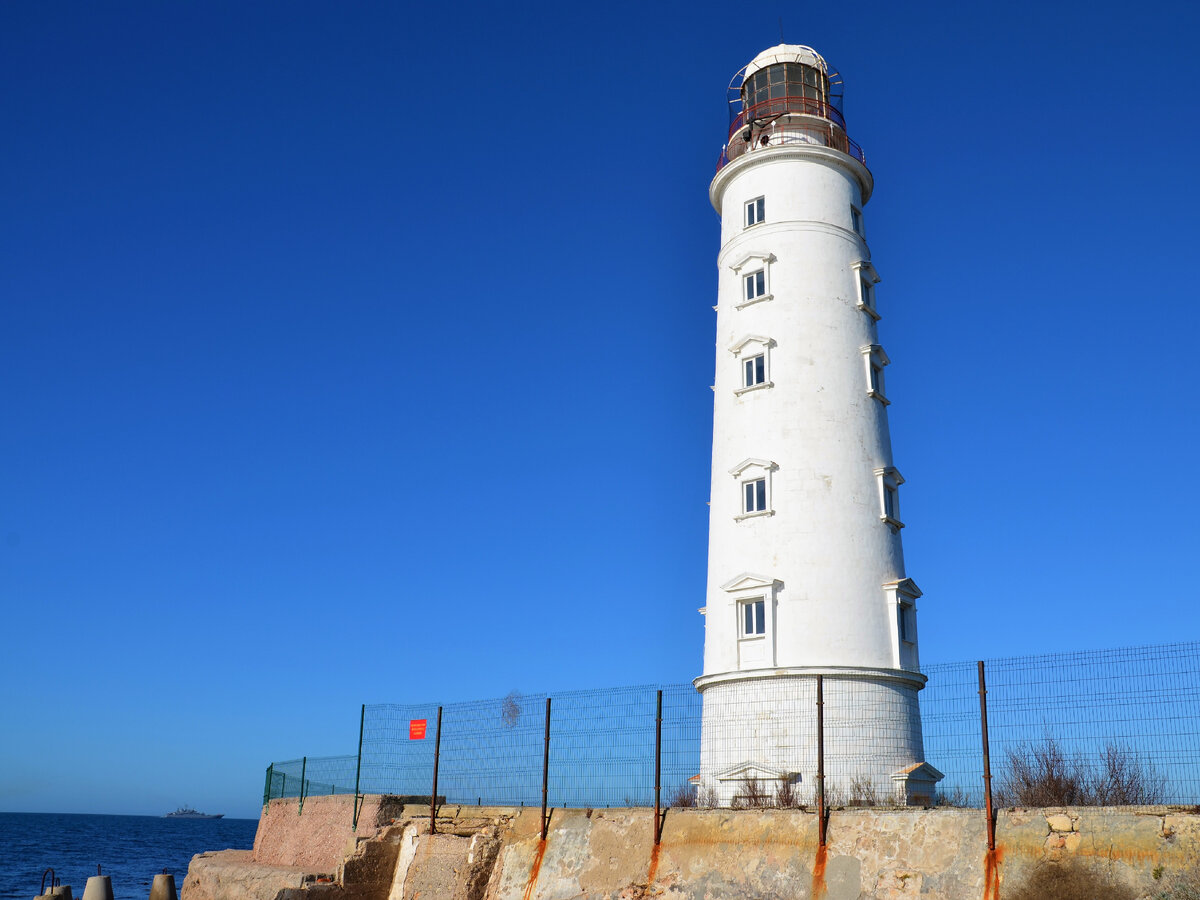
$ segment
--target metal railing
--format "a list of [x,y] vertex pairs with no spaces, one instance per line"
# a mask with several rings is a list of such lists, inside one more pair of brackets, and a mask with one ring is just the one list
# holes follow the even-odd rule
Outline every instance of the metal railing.
[[816,116],[828,119],[845,131],[846,123],[841,111],[826,101],[796,95],[786,97],[769,99],[746,107],[735,116],[729,130],[728,136],[731,142],[736,132],[747,124],[756,120],[770,119],[789,113]]
[[722,150],[715,168],[718,172],[731,161],[747,153],[776,148],[783,146],[804,144],[824,146],[846,154],[866,165],[865,155],[861,147],[847,136],[845,132],[831,123],[814,120],[799,121],[773,122],[757,130],[753,130],[749,141],[743,140],[740,134],[734,136]]

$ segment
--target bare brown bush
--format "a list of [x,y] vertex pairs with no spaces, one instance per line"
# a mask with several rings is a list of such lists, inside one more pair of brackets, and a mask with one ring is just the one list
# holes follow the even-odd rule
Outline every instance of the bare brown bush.
[[741,787],[732,799],[731,805],[733,809],[766,808],[772,806],[772,799],[771,794],[765,785],[756,777],[751,777],[743,782]]
[[955,808],[978,808],[981,804],[972,795],[961,786],[956,786],[951,789],[937,791],[935,805],[940,807]]
[[1005,890],[1004,900],[1112,900],[1137,900],[1139,892],[1115,879],[1110,870],[1072,860],[1064,863],[1043,863],[1038,865],[1012,888]]
[[666,806],[669,808],[691,808],[697,806],[697,797],[698,793],[697,789],[685,781],[683,784],[678,785],[668,793],[666,800]]
[[997,806],[1103,806],[1148,805],[1161,802],[1165,792],[1165,781],[1148,761],[1141,759],[1131,748],[1115,743],[1108,743],[1095,761],[1081,756],[1069,757],[1053,737],[1047,737],[1039,744],[1022,744],[1006,750],[1007,770],[1000,780],[995,795]]
[[775,791],[774,805],[780,808],[799,808],[805,805],[802,800],[800,792],[796,790],[795,783],[792,778],[785,777],[781,779]]
[[879,804],[874,784],[868,776],[859,775],[851,779],[849,790],[850,795],[847,805],[853,807],[873,807]]

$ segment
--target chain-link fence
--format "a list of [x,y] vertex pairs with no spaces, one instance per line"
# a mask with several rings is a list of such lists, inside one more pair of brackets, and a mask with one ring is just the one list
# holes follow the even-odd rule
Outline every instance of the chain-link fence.
[[[703,697],[690,683],[536,695],[515,693],[493,700],[454,704],[364,705],[358,754],[274,762],[268,769],[263,799],[337,793],[383,794],[430,799],[436,758],[438,800],[456,804],[580,807],[655,805],[657,783],[661,805],[813,805],[822,774],[828,803],[858,805],[928,801],[980,807],[985,799],[979,668],[975,662],[928,666],[923,691],[918,678],[830,672],[822,677],[823,697],[819,714],[815,676],[743,678],[706,686]],[[1056,784],[1061,802],[1197,804],[1200,795],[1200,642],[1101,651],[994,659],[986,662],[986,695],[994,791],[998,803],[1032,801],[1031,789]]]

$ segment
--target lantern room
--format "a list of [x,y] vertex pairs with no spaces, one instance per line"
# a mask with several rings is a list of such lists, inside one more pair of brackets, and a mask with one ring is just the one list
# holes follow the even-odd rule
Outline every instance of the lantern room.
[[762,52],[734,77],[729,87],[731,123],[727,142],[717,169],[746,152],[787,144],[806,143],[823,145],[847,154],[865,163],[862,149],[848,137],[841,109],[841,78],[814,49],[806,46],[781,44]]

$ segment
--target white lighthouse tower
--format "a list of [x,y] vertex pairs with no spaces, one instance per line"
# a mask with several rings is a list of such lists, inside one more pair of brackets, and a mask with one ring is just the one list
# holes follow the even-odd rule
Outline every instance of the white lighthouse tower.
[[733,80],[735,118],[709,196],[721,217],[708,580],[703,674],[695,682],[703,697],[701,791],[724,806],[763,791],[811,799],[816,775],[816,675],[823,675],[827,788],[835,799],[928,804],[940,773],[924,762],[918,695],[925,682],[918,665],[916,602],[921,593],[905,573],[901,542],[900,474],[893,461],[884,370],[890,359],[881,345],[878,324],[887,301],[876,299],[877,274],[868,249],[863,211],[874,184],[861,150],[846,134],[837,75],[810,46],[780,44],[759,54]]

